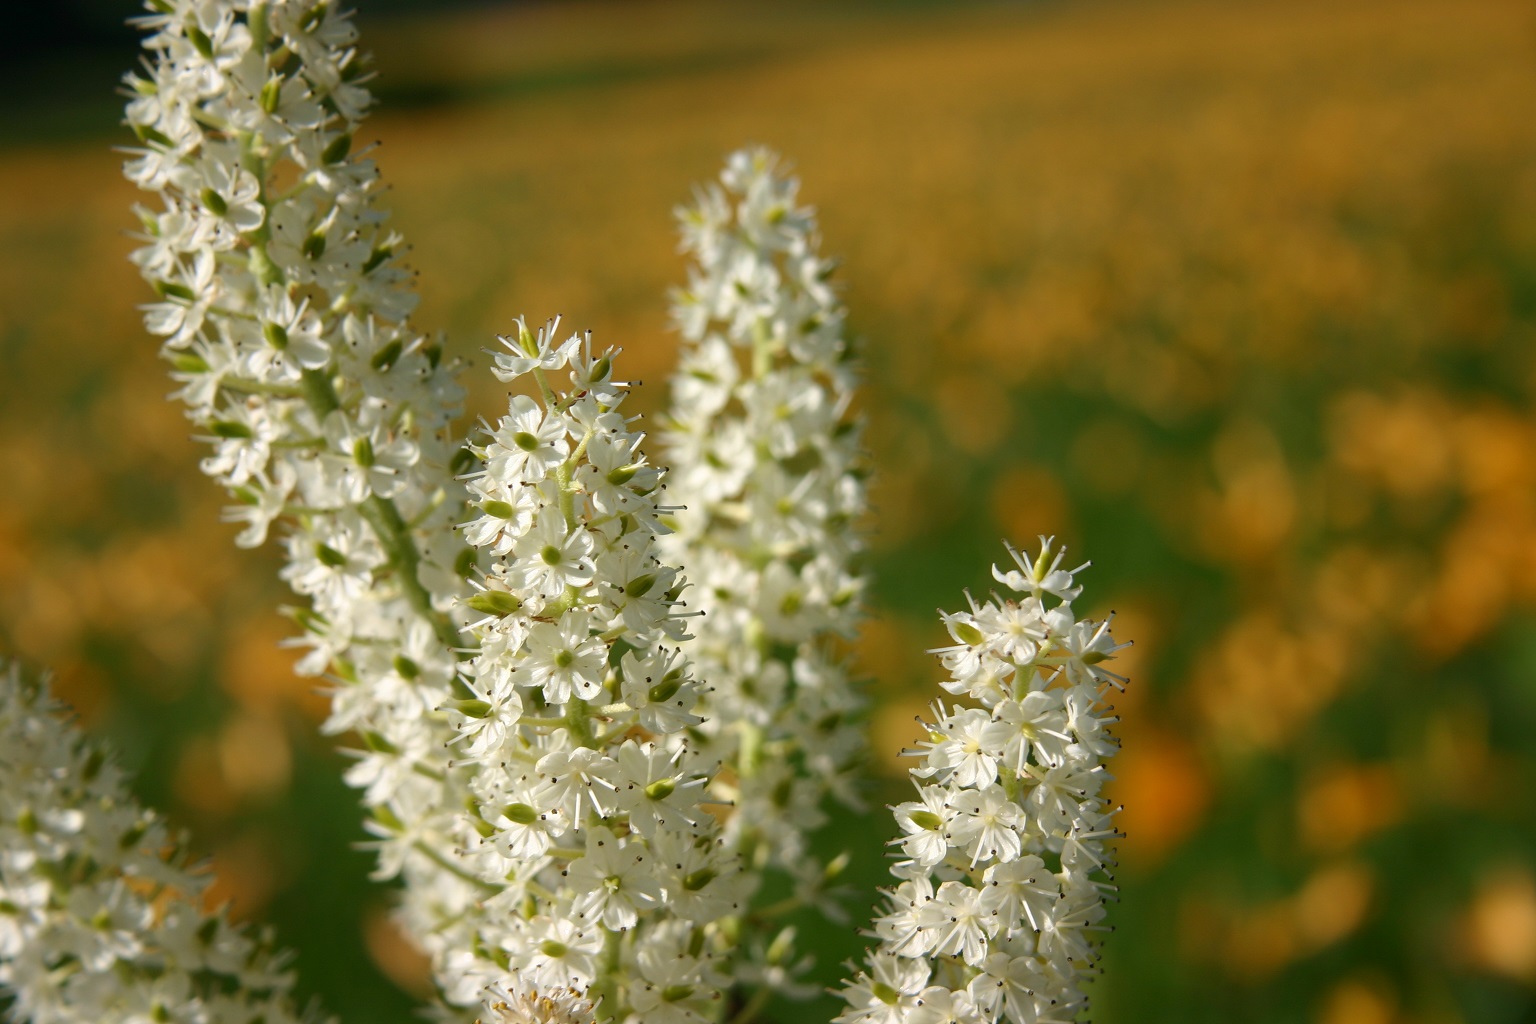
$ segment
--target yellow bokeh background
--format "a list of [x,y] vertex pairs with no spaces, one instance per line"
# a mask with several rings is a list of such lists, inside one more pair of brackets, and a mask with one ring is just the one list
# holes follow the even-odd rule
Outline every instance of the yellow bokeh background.
[[[762,141],[791,156],[820,218],[869,371],[864,409],[874,461],[874,608],[855,649],[869,688],[874,810],[826,840],[854,851],[859,886],[881,878],[886,817],[939,672],[923,648],[944,643],[932,610],[987,587],[999,540],[1055,534],[1095,561],[1084,600],[1129,640],[1114,797],[1124,803],[1123,888],[1094,1019],[1392,1024],[1536,1020],[1536,511],[1536,11],[1512,0],[1109,0],[1078,3],[544,3],[378,14],[363,0],[359,16],[382,103],[367,125],[424,297],[416,319],[466,362],[473,414],[502,401],[479,353],[516,315],[565,317],[619,346],[642,409],[660,409],[675,348],[664,294],[683,278],[670,212],[732,147]],[[314,734],[326,702],[292,672],[274,552],[238,552],[135,306],[149,297],[127,260],[134,195],[109,148],[127,135],[79,131],[0,140],[0,651],[53,667],[57,687],[141,774],[141,790],[191,831],[239,913],[275,921],[315,990],[344,1018],[405,1014],[424,977],[349,843],[362,838],[329,741]],[[818,975],[828,985],[858,939],[850,928]],[[785,1021],[828,1019],[822,1007],[773,1009]],[[874,896],[849,901],[856,922]]]

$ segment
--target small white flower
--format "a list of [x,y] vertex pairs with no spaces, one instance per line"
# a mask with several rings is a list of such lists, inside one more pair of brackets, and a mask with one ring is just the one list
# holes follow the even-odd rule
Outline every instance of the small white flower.
[[121,1021],[148,1024],[153,1020],[209,1021],[263,1019],[272,1024],[322,1023],[296,1009],[283,955],[252,939],[218,913],[202,910],[210,875],[188,868],[188,854],[157,816],[137,805],[113,759],[63,717],[64,709],[52,702],[44,682],[23,676],[17,665],[0,662],[0,901],[0,987],[6,991],[9,1013],[19,1019],[57,1024]]
[[567,612],[558,623],[536,622],[528,633],[526,672],[531,685],[541,687],[545,700],[552,704],[564,704],[574,696],[583,700],[592,700],[601,694],[605,667],[604,645],[590,634],[587,613]]
[[569,455],[566,425],[559,415],[546,415],[537,402],[527,396],[517,395],[510,398],[508,412],[491,434],[491,441],[486,446],[485,462],[487,475],[498,479],[514,478],[536,483]]
[[592,580],[594,570],[591,560],[593,541],[584,529],[568,527],[560,508],[548,505],[537,514],[533,527],[515,542],[513,550],[517,559],[515,570],[519,574],[522,586],[546,597],[558,597],[569,586],[583,586]]
[[950,846],[950,831],[955,813],[948,800],[948,795],[941,787],[919,787],[920,800],[900,804],[892,808],[898,825],[906,835],[905,839],[899,840],[902,850],[918,864],[930,869],[946,860]]
[[535,370],[550,371],[562,368],[575,356],[582,339],[574,334],[564,341],[556,344],[554,340],[559,330],[559,317],[552,319],[534,335],[527,328],[520,316],[517,320],[517,334],[508,336],[498,336],[498,340],[509,350],[505,353],[494,353],[494,366],[492,371],[502,382],[509,382],[517,377]]
[[572,862],[566,876],[576,896],[571,908],[578,916],[598,921],[606,928],[622,931],[635,927],[640,910],[660,902],[662,892],[651,873],[650,857],[643,844],[621,841],[610,829],[598,828],[588,833],[586,855]]

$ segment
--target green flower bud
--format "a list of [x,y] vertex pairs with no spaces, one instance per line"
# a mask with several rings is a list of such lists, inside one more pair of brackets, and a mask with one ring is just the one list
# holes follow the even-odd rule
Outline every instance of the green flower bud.
[[391,755],[396,755],[400,753],[399,748],[380,733],[370,730],[366,730],[361,735],[365,745],[370,751]]
[[384,244],[374,248],[362,267],[362,273],[366,275],[388,260],[393,254],[393,248]]
[[490,590],[479,593],[468,599],[467,603],[469,607],[482,613],[503,616],[515,613],[521,609],[523,602],[515,596],[505,591]]
[[379,350],[369,361],[372,368],[381,372],[387,372],[400,357],[403,351],[403,343],[398,339],[394,339]]
[[335,164],[345,159],[350,151],[352,143],[352,137],[348,132],[339,135],[326,145],[322,151],[321,158],[326,164]]
[[954,624],[952,628],[953,634],[962,642],[971,646],[975,646],[984,642],[984,634],[974,625],[961,621]]
[[173,369],[180,373],[191,374],[207,373],[210,368],[207,362],[200,356],[191,352],[182,351],[174,354],[170,359]]
[[673,669],[666,674],[661,681],[653,685],[647,692],[647,696],[651,703],[664,703],[672,698],[679,690],[683,682],[684,674],[681,669]]
[[306,237],[301,247],[301,251],[304,257],[312,261],[317,260],[323,255],[326,249],[327,241],[324,229],[318,229]]
[[452,699],[444,702],[442,708],[454,710],[473,718],[483,719],[489,716],[493,708],[487,701],[476,699]]
[[913,811],[909,816],[913,823],[929,831],[940,831],[944,825],[943,819],[931,811]]
[[516,512],[510,503],[500,500],[490,499],[483,502],[481,507],[487,515],[506,520],[511,520]]
[[198,25],[192,23],[185,26],[184,30],[187,37],[199,54],[207,60],[213,60],[215,53],[211,39]]
[[235,421],[217,420],[210,423],[210,429],[215,436],[227,439],[249,439],[254,437],[254,433],[249,426]]
[[532,807],[523,803],[512,803],[502,808],[502,815],[512,822],[521,825],[528,825],[533,823],[538,817],[537,811]]
[[331,568],[341,568],[347,564],[347,558],[343,553],[323,543],[317,543],[315,547],[316,558],[324,565]]

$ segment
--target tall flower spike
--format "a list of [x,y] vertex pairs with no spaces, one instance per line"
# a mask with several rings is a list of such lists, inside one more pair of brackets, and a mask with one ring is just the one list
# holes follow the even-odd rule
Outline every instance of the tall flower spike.
[[867,969],[845,985],[839,1024],[996,1024],[1060,1024],[1075,1020],[1087,1004],[1080,981],[1095,968],[1106,894],[1114,891],[1112,841],[1119,836],[1098,793],[1108,776],[1103,763],[1117,750],[1107,696],[1126,682],[1104,664],[1123,646],[1112,639],[1108,623],[1075,619],[1071,604],[1079,593],[1074,570],[1064,570],[1052,540],[1042,537],[1040,554],[1032,560],[1009,548],[1015,567],[993,570],[996,579],[1015,593],[941,616],[955,644],[934,651],[950,675],[943,688],[980,706],[935,704],[929,738],[909,754],[921,760],[911,771],[918,798],[892,808],[902,834],[891,843],[901,851],[886,913],[874,923],[879,945],[868,953]]
[[200,909],[210,876],[193,868],[179,842],[156,815],[139,806],[128,792],[122,774],[101,749],[65,719],[41,680],[24,677],[17,665],[0,663],[0,992],[9,996],[8,1018],[39,1024],[95,1024],[106,1021],[188,1021],[217,1024],[318,1022],[315,1015],[294,1009],[291,976],[267,935],[253,935],[230,924],[225,912]]
[[193,423],[212,449],[201,467],[235,498],[228,517],[243,524],[238,544],[259,545],[277,520],[285,524],[288,562],[281,574],[311,605],[295,614],[310,650],[299,667],[336,679],[329,732],[355,731],[366,743],[347,779],[364,790],[383,849],[380,875],[405,874],[405,918],[422,945],[439,957],[465,940],[464,916],[481,894],[451,863],[467,781],[447,768],[450,728],[428,712],[454,696],[455,648],[464,643],[452,612],[474,557],[455,534],[465,495],[448,467],[458,451],[446,434],[461,397],[439,349],[405,322],[416,301],[400,262],[403,245],[375,203],[379,174],[355,139],[370,99],[350,17],[326,0],[148,0],[145,67],[129,78],[128,122],[143,143],[126,167],[128,178],[159,197],[158,209],[140,209],[146,244],[133,256],[159,297],[145,309],[147,327],[161,338]]
[[677,601],[682,579],[656,556],[662,474],[640,452],[641,437],[618,410],[629,386],[614,381],[614,352],[592,353],[590,336],[560,339],[557,320],[535,335],[520,324],[496,359],[497,377],[534,393],[513,395],[506,415],[472,448],[482,467],[471,477],[472,508],[464,531],[490,564],[468,604],[479,653],[466,665],[471,696],[445,703],[463,759],[475,765],[464,863],[485,893],[473,941],[448,957],[450,1001],[484,1000],[487,1020],[573,1019],[594,1004],[601,1019],[704,1023],[718,1018],[723,1001],[716,954],[729,951],[728,937],[716,922],[739,912],[744,880],[703,802],[711,768],[689,752],[687,732],[698,725],[699,688],[677,646],[686,637]]
[[861,539],[854,526],[865,509],[860,425],[849,410],[856,379],[843,308],[829,283],[832,264],[820,256],[814,212],[797,203],[798,185],[771,151],[754,147],[730,154],[719,182],[697,191],[694,205],[679,210],[684,250],[694,258],[689,287],[675,295],[674,318],[685,343],[674,379],[665,442],[674,473],[668,498],[686,508],[675,515],[676,533],[662,540],[663,558],[687,567],[695,586],[684,594],[691,610],[704,612],[686,649],[711,687],[702,708],[706,755],[727,765],[713,789],[736,807],[726,826],[727,841],[755,866],[791,872],[803,898],[816,899],[826,871],[808,855],[807,835],[824,822],[827,796],[857,805],[852,773],[863,757],[862,731],[853,719],[859,708],[839,639],[851,636],[862,608]]

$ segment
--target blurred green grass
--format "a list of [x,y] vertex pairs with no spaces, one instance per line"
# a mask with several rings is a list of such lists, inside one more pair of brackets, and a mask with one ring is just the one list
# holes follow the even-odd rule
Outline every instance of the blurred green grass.
[[[1514,1022],[1536,1020],[1536,681],[1536,143],[1533,15],[1516,2],[1105,0],[1080,4],[551,3],[408,17],[359,16],[379,72],[378,156],[422,280],[421,324],[446,329],[451,349],[468,359],[515,315],[563,314],[623,347],[643,408],[659,408],[672,353],[663,292],[681,277],[668,212],[733,146],[766,141],[795,158],[822,220],[870,366],[866,408],[876,460],[876,612],[858,649],[874,695],[875,814],[844,820],[826,846],[854,850],[855,924],[873,899],[890,824],[879,806],[902,791],[895,756],[934,689],[935,604],[953,608],[1012,540],[1056,532],[1095,563],[1087,595],[1134,641],[1117,784],[1129,834],[1096,1021]],[[312,728],[321,704],[288,671],[273,554],[235,551],[133,306],[148,297],[126,261],[132,190],[119,181],[108,100],[60,98],[49,115],[14,95],[0,119],[0,648],[56,666],[61,688],[139,771],[141,793],[172,813],[213,856],[222,891],[297,947],[306,987],[346,1020],[409,1018],[415,966],[387,924],[337,757]],[[828,985],[858,936],[807,925]],[[829,1019],[826,1004],[774,1007],[777,1022]],[[472,368],[472,409],[489,413],[502,399]]]

